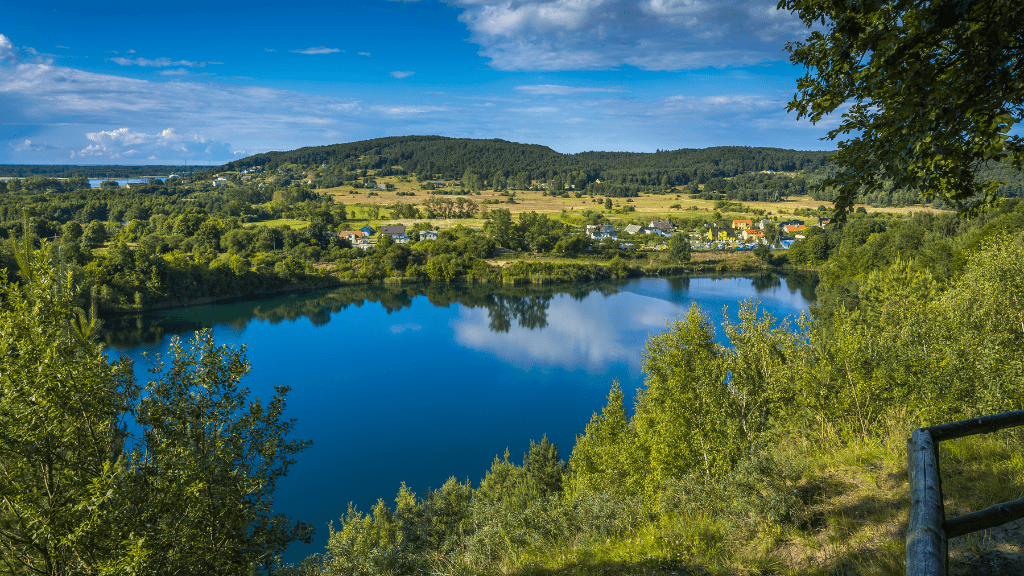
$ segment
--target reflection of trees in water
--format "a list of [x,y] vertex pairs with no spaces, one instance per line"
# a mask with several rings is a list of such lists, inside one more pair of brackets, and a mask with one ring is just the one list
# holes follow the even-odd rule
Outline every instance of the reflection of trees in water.
[[753,287],[758,294],[782,287],[782,280],[786,279],[786,285],[790,293],[799,293],[805,301],[812,303],[816,301],[816,288],[819,282],[819,276],[817,272],[811,271],[801,271],[797,270],[780,273],[768,273],[751,278]]
[[690,283],[690,277],[676,277],[668,279],[669,287],[674,291],[688,291]]
[[100,323],[99,335],[98,339],[106,348],[123,349],[131,348],[144,344],[151,344],[160,342],[168,334],[181,334],[194,332],[204,327],[203,323],[181,319],[162,319],[165,321],[156,321],[143,315],[121,315],[103,319]]
[[447,307],[455,303],[470,308],[483,308],[488,311],[490,330],[497,332],[508,332],[514,324],[529,329],[547,327],[547,311],[555,295],[566,294],[580,301],[596,290],[606,296],[618,291],[612,287],[587,284],[539,285],[516,286],[488,284],[473,284],[469,285],[433,283],[412,285],[358,285],[311,293],[293,294],[269,300],[245,301],[189,309],[190,318],[180,318],[175,313],[126,315],[116,316],[103,324],[101,340],[109,346],[124,348],[160,342],[167,334],[184,334],[215,325],[228,325],[241,332],[253,319],[274,324],[306,318],[316,327],[329,323],[333,315],[351,306],[359,307],[368,303],[381,305],[388,314],[411,307],[415,298],[423,296],[435,307]]
[[543,328],[547,327],[547,311],[553,296],[529,296],[525,297],[500,294],[491,295],[491,302],[486,305],[490,321],[489,329],[494,332],[509,332],[513,320],[520,326],[528,329]]
[[817,301],[816,290],[819,283],[819,276],[817,272],[811,271],[792,271],[784,274],[783,276],[791,293],[795,293],[799,292],[802,298],[809,303],[813,303]]
[[781,277],[775,274],[769,274],[771,273],[758,276],[752,279],[752,286],[758,294],[781,286],[782,282]]
[[[359,307],[368,303],[381,305],[389,314],[410,307],[416,297],[424,297],[435,307],[446,307],[456,304],[470,308],[487,309],[490,331],[507,333],[514,324],[530,330],[547,327],[547,311],[555,296],[566,295],[579,302],[596,292],[606,297],[617,293],[626,280],[592,283],[527,285],[434,283],[409,285],[354,285],[323,291],[290,294],[271,299],[246,300],[171,311],[163,314],[125,315],[105,319],[101,331],[101,341],[116,348],[128,348],[144,344],[159,343],[167,334],[184,334],[215,325],[228,325],[240,333],[253,319],[274,324],[306,318],[315,326],[327,325],[335,314],[351,306]],[[753,287],[759,293],[781,286],[781,278],[785,278],[790,292],[799,292],[805,300],[814,302],[817,273],[788,272],[782,275],[770,274],[753,278]],[[682,291],[689,289],[690,277],[667,278],[671,290]]]

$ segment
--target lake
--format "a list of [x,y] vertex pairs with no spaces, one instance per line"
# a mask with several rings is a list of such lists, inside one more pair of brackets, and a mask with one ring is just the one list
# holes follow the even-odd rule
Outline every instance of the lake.
[[314,545],[292,544],[285,559],[294,563],[324,548],[328,521],[340,518],[350,501],[366,512],[380,497],[391,503],[402,481],[418,492],[438,487],[450,476],[477,484],[494,459],[508,448],[514,461],[520,462],[531,441],[547,434],[567,460],[574,442],[594,413],[602,408],[613,379],[620,382],[629,407],[642,380],[642,351],[647,338],[665,329],[665,323],[697,304],[721,325],[723,308],[734,322],[740,302],[754,297],[776,318],[799,315],[813,300],[816,275],[650,279],[595,283],[528,286],[423,284],[399,286],[354,286],[168,310],[107,320],[103,336],[110,354],[132,357],[139,379],[146,377],[143,353],[163,353],[174,335],[189,337],[194,330],[211,326],[218,344],[246,345],[253,372],[242,381],[258,398],[269,399],[275,385],[289,385],[287,417],[297,418],[295,436],[314,441],[278,486],[274,508],[318,528]]
[[102,182],[110,180],[114,180],[119,186],[123,187],[130,183],[147,183],[153,178],[157,178],[161,180],[164,180],[170,176],[156,176],[158,177],[136,178],[89,178],[88,181],[91,187],[95,188],[99,187]]

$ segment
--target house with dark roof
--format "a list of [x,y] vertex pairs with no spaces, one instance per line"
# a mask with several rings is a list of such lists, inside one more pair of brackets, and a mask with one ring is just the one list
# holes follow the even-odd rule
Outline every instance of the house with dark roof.
[[380,231],[381,235],[388,236],[397,243],[406,243],[410,240],[405,234],[406,230],[406,226],[402,225],[393,225],[389,226],[383,226]]
[[586,225],[586,233],[592,238],[598,240],[606,238],[616,238],[615,231],[613,224],[599,224],[595,225]]
[[674,231],[674,227],[673,223],[669,220],[665,220],[661,221],[651,221],[649,227],[657,230],[664,235],[670,235]]

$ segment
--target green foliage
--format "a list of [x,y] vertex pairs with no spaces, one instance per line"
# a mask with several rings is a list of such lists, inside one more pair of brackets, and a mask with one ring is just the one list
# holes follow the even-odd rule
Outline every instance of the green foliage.
[[704,314],[693,306],[684,319],[675,319],[666,332],[649,340],[644,353],[644,372],[648,375],[645,388],[638,393],[635,413],[631,423],[636,435],[635,454],[642,456],[637,467],[639,493],[649,505],[655,500],[662,484],[668,479],[697,469],[710,478],[724,473],[737,457],[741,441],[726,371],[722,347],[714,342],[714,330]]
[[351,506],[348,512],[341,520],[341,527],[336,531],[332,524],[326,555],[318,560],[309,570],[319,574],[357,575],[410,574],[426,573],[440,557],[449,557],[459,550],[472,526],[470,519],[470,498],[472,490],[468,483],[462,484],[451,477],[442,487],[420,498],[403,484],[395,500],[396,504],[393,512],[382,500],[375,506],[372,514],[364,515]]
[[800,504],[794,489],[797,479],[793,471],[789,470],[773,456],[767,446],[756,446],[740,459],[729,474],[710,481],[701,474],[692,473],[667,480],[658,498],[658,511],[666,517],[711,517],[737,532],[748,532],[761,521],[777,525],[791,523]]
[[770,264],[772,259],[772,250],[770,244],[760,243],[754,248],[753,252],[756,258],[765,264]]
[[691,249],[689,237],[686,232],[673,234],[668,243],[668,255],[670,260],[677,262],[689,262],[691,255]]
[[918,193],[925,199],[940,198],[960,211],[973,214],[997,200],[998,182],[976,178],[978,164],[1007,159],[1019,170],[1024,166],[1024,140],[1010,133],[1024,113],[1024,86],[1016,73],[1022,57],[1019,32],[1024,26],[1024,7],[1014,0],[978,0],[971,2],[908,3],[890,0],[852,5],[813,0],[781,0],[778,8],[793,10],[810,27],[823,27],[812,32],[806,41],[789,44],[792,61],[807,68],[807,74],[797,82],[798,92],[787,108],[815,122],[851,103],[840,124],[829,132],[830,140],[852,132],[858,135],[839,143],[839,151],[830,158],[839,169],[823,183],[835,188],[836,215],[844,218],[861,192],[888,185]]
[[635,480],[630,473],[631,456],[634,452],[630,443],[634,441],[627,413],[623,401],[623,394],[619,384],[616,380],[609,391],[607,403],[600,414],[595,413],[586,427],[583,435],[578,436],[569,464],[570,475],[567,491],[571,494],[606,491],[623,498],[638,492]]
[[486,474],[479,487],[474,493],[474,500],[496,505],[515,511],[523,511],[534,501],[561,492],[566,463],[560,459],[557,446],[550,442],[545,435],[539,444],[531,440],[530,451],[524,456],[523,465],[519,467],[509,461],[509,455],[507,449],[503,460],[495,459],[490,470]]
[[121,558],[121,534],[109,523],[122,502],[115,488],[125,478],[125,427],[138,392],[129,361],[109,362],[90,339],[93,322],[77,306],[73,279],[63,272],[49,268],[39,254],[22,253],[22,284],[11,284],[0,270],[0,462],[0,554],[6,572],[51,574],[101,572]]
[[174,340],[168,365],[157,363],[146,386],[136,385],[129,360],[110,362],[92,339],[95,320],[76,306],[81,301],[71,274],[26,245],[19,255],[22,283],[13,285],[0,275],[0,474],[0,556],[5,573],[80,574],[171,573],[184,574],[240,574],[273,565],[289,542],[309,539],[312,530],[271,511],[273,488],[308,442],[286,439],[294,423],[283,419],[285,388],[281,388],[267,406],[249,399],[237,382],[249,369],[242,352],[216,346],[209,333],[199,334],[187,348]]
[[311,444],[307,441],[287,440],[295,421],[282,419],[288,387],[280,387],[265,406],[248,398],[248,390],[239,386],[240,379],[250,371],[243,351],[215,345],[211,332],[205,330],[186,345],[174,337],[169,348],[170,362],[157,362],[136,413],[146,441],[132,453],[130,468],[133,473],[130,516],[123,519],[138,535],[140,546],[146,549],[145,566],[172,571],[202,573],[237,573],[276,563],[287,544],[295,540],[310,541],[313,530],[302,522],[293,524],[282,514],[275,514],[271,508],[277,481],[295,461],[293,456]]

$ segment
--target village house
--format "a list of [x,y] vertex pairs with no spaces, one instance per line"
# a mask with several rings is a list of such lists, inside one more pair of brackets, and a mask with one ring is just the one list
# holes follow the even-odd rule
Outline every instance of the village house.
[[658,233],[664,236],[670,236],[673,232],[675,227],[670,220],[665,220],[661,221],[650,221],[649,227],[653,229]]
[[614,226],[610,224],[600,224],[596,225],[586,225],[586,232],[592,239],[599,240],[606,238],[616,238]]
[[410,239],[405,235],[406,227],[403,225],[394,225],[390,226],[383,226],[381,229],[381,236],[390,236],[392,240],[397,243],[407,243]]
[[764,236],[764,230],[753,228],[755,229],[746,229],[741,232],[742,238],[746,241],[762,241]]
[[787,224],[783,226],[783,231],[788,234],[793,234],[804,231],[806,228],[806,226],[802,224]]
[[419,238],[421,241],[426,240],[437,240],[438,236],[438,232],[435,230],[424,230],[419,232]]
[[735,218],[732,222],[732,229],[740,231],[747,230],[753,228],[753,224],[751,220],[735,220]]
[[648,229],[640,225],[634,224],[630,224],[625,227],[624,232],[628,234],[648,233],[649,235],[650,231]]
[[367,234],[362,230],[350,231],[352,230],[346,230],[338,233],[339,237],[344,238],[348,240],[354,244],[357,240],[362,239],[367,237]]
[[709,227],[707,236],[709,240],[726,242],[734,240],[738,237],[737,236],[734,230],[730,228],[719,228],[713,225]]

